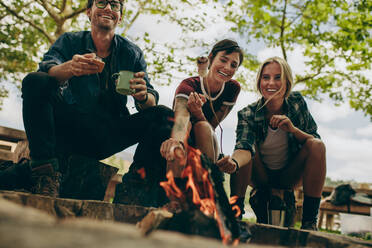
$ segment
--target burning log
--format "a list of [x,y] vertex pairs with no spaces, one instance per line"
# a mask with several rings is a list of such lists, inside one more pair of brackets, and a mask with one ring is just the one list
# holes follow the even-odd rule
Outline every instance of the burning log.
[[[194,234],[221,239],[224,244],[237,244],[242,237],[241,229],[243,226],[240,226],[236,219],[223,186],[223,174],[219,171],[218,167],[199,151],[191,147],[187,147],[187,161],[186,165],[182,171],[180,178],[175,177],[173,171],[179,175],[180,168],[169,168],[167,175],[168,181],[160,183],[171,202],[162,208],[173,213],[173,217],[166,217],[160,216],[156,213],[151,213],[139,224],[144,234],[156,228],[178,231],[187,234]],[[244,240],[251,235],[246,225],[244,225]],[[180,166],[180,163],[174,163],[174,166]]]

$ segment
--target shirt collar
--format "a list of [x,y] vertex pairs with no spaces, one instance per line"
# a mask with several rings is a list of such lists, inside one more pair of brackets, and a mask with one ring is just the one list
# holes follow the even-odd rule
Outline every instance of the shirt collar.
[[[88,33],[90,34],[86,36],[85,39],[86,48],[87,52],[91,53],[95,53],[97,49],[96,48],[93,41],[91,32]],[[117,39],[117,35],[114,35],[113,40],[111,46],[113,51],[115,47],[116,48],[118,40]]]
[[[254,118],[255,121],[264,121],[266,113],[266,108],[264,107],[263,106],[265,102],[265,100],[262,96],[261,99],[258,101],[256,110]],[[288,100],[289,99],[285,98],[283,103],[284,107],[284,111],[288,113],[288,115],[290,115],[292,114],[292,111],[291,106],[292,105],[288,104]]]
[[96,50],[92,37],[91,33],[90,31],[89,36],[88,34],[85,38],[86,49],[89,53],[93,53],[97,51]]
[[215,97],[210,96],[207,92],[204,86],[204,78],[200,76],[199,77],[200,79],[201,89],[206,98],[211,101],[215,101],[222,93],[224,91],[225,83],[225,82],[223,83],[222,87]]
[[263,105],[265,102],[264,98],[262,96],[261,99],[258,101],[256,110],[254,118],[255,121],[264,121],[265,118],[266,108],[263,107]]

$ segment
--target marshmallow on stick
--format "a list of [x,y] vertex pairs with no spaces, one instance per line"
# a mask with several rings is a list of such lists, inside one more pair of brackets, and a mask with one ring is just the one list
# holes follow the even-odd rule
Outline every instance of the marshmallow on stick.
[[206,76],[208,72],[209,61],[207,57],[201,56],[202,57],[198,57],[197,60],[198,72],[199,76],[203,77],[207,77]]

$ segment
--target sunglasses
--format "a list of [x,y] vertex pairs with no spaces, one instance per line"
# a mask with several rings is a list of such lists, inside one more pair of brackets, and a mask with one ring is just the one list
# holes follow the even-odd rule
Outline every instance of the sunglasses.
[[106,8],[107,4],[110,4],[111,8],[111,10],[117,12],[121,10],[122,4],[121,2],[117,1],[98,0],[96,0],[95,3],[96,7],[102,9]]

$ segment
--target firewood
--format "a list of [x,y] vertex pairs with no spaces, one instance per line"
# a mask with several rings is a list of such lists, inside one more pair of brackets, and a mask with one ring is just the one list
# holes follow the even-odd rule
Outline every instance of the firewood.
[[162,228],[167,222],[169,220],[173,217],[173,213],[163,209],[158,209],[150,212],[139,222],[138,222],[136,226],[140,229],[140,231],[143,235],[147,235],[153,230]]

